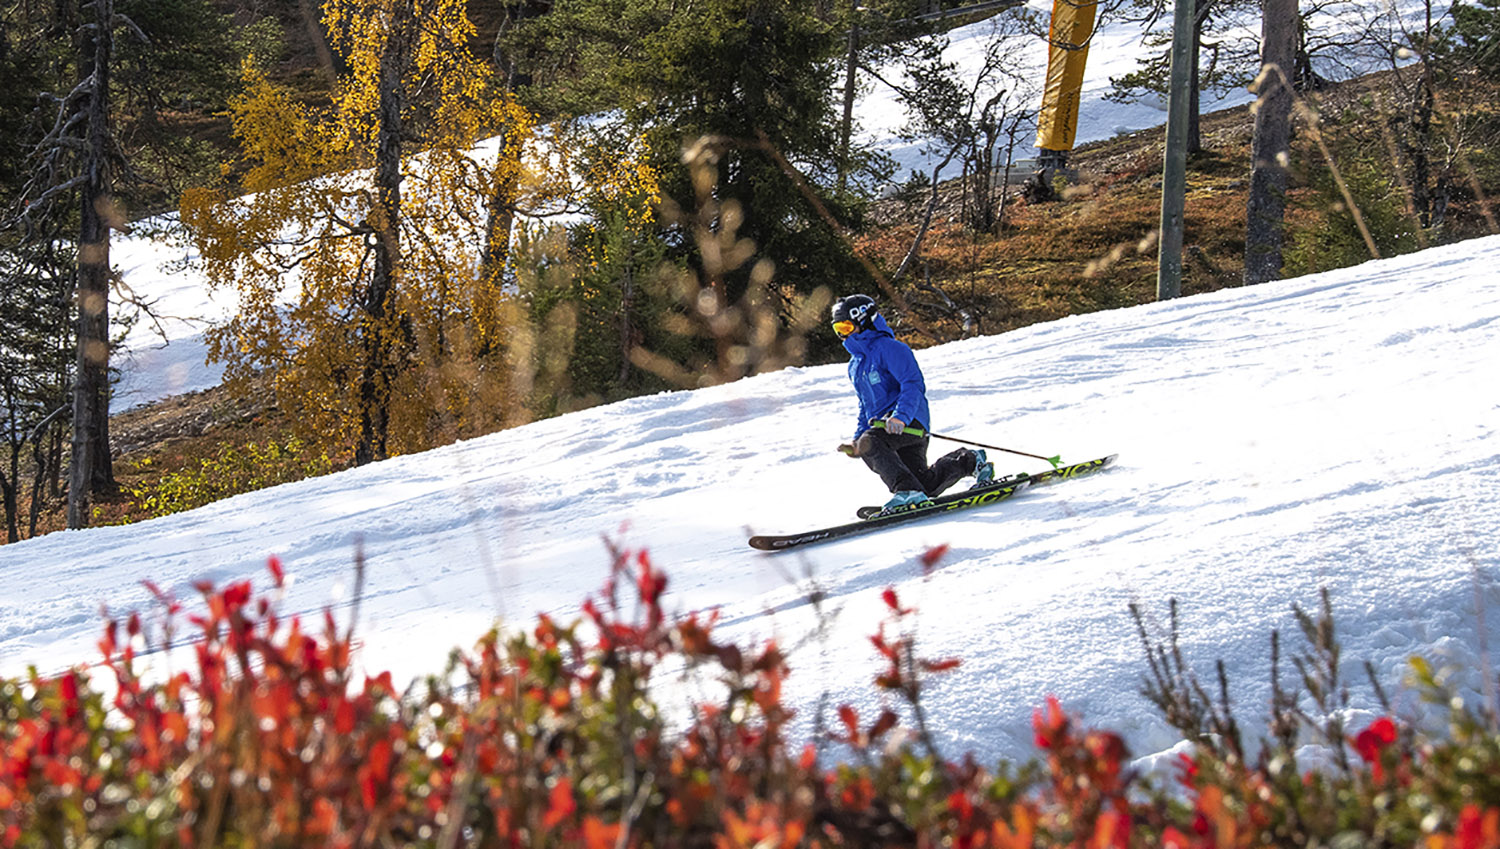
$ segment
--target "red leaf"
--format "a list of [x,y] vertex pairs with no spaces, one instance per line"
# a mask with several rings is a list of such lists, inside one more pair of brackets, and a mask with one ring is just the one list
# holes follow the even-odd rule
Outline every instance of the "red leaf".
[[379,739],[371,747],[366,760],[373,776],[381,783],[388,781],[390,774],[390,767],[393,752],[391,742],[386,739]]
[[375,807],[377,800],[377,789],[374,777],[367,768],[360,768],[359,783],[362,802],[367,810]]
[[79,715],[79,699],[78,682],[76,675],[73,671],[65,672],[59,681],[60,693],[63,699],[66,718],[71,721]]
[[105,625],[104,636],[98,644],[102,654],[104,654],[107,659],[112,658],[118,645],[117,638],[117,630],[118,628],[116,620],[108,620]]
[[868,732],[868,736],[871,741],[877,740],[897,724],[898,720],[898,716],[891,710],[884,710],[877,720],[870,728]]
[[1034,710],[1033,725],[1036,734],[1035,741],[1039,748],[1047,749],[1062,741],[1067,731],[1068,721],[1056,696],[1047,696],[1045,708]]
[[347,700],[341,700],[335,710],[335,729],[340,736],[345,736],[352,733],[356,720],[352,704]]
[[1195,781],[1198,771],[1198,767],[1196,763],[1192,758],[1185,754],[1179,754],[1177,757],[1177,767],[1179,771],[1179,776],[1178,781],[1185,787],[1190,789],[1195,787]]
[[273,577],[274,585],[278,588],[284,587],[284,571],[282,563],[277,555],[271,555],[268,559],[267,567]]
[[584,823],[584,837],[586,849],[613,849],[618,840],[618,835],[621,828],[620,824],[605,824],[596,816],[589,816]]
[[1355,748],[1367,762],[1374,762],[1378,760],[1383,749],[1395,742],[1397,735],[1396,727],[1393,721],[1387,717],[1382,717],[1377,719],[1355,737],[1353,742]]
[[249,580],[227,586],[222,595],[227,609],[232,611],[244,606],[249,600],[251,596],[251,588]]
[[549,795],[549,806],[543,820],[544,828],[553,829],[576,811],[576,804],[573,797],[571,781],[564,777],[558,779],[554,784]]
[[920,558],[924,574],[929,574],[941,559],[947,554],[950,549],[949,544],[945,543],[928,549]]
[[894,587],[887,587],[882,593],[882,598],[891,611],[898,617],[905,616],[916,611],[914,607],[904,607],[900,606],[898,597]]
[[582,612],[591,620],[597,624],[602,624],[603,618],[597,606],[592,599],[586,599],[582,606]]
[[172,595],[162,590],[154,583],[148,580],[142,580],[140,583],[156,598],[159,603],[165,606],[169,615],[174,615],[181,610],[181,606]]
[[882,593],[882,598],[887,606],[892,610],[899,613],[901,610],[896,592],[893,587],[887,587]]
[[954,813],[961,821],[967,821],[972,815],[973,811],[973,807],[968,797],[962,790],[951,793],[947,801],[947,805],[950,811]]
[[1088,845],[1093,849],[1128,849],[1130,832],[1130,817],[1117,811],[1103,811],[1095,822],[1094,834]]
[[170,597],[165,594],[155,583],[149,580],[143,580],[139,582],[159,601],[163,603],[170,601]]
[[858,717],[854,708],[847,704],[843,704],[838,709],[839,718],[848,730],[849,735],[847,739],[852,742],[857,739],[858,731]]

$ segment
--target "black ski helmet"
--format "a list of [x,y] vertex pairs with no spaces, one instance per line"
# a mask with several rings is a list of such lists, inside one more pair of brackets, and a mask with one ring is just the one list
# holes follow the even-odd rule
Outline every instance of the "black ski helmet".
[[875,301],[869,296],[862,294],[852,294],[839,299],[833,304],[831,312],[831,321],[835,323],[848,321],[860,330],[870,329],[873,325],[873,321],[878,313]]

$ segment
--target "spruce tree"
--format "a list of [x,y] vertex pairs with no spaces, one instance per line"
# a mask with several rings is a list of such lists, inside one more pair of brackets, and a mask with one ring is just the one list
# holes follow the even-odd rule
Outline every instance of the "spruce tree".
[[[653,0],[559,0],[548,13],[517,29],[516,41],[530,43],[533,85],[521,93],[544,114],[574,114],[612,108],[648,143],[667,206],[691,216],[699,205],[692,169],[684,158],[689,150],[710,165],[712,196],[721,209],[732,209],[740,238],[748,239],[756,259],[772,263],[773,291],[789,296],[780,306],[790,310],[792,296],[828,287],[837,293],[871,289],[875,285],[854,254],[845,234],[862,226],[863,204],[853,189],[840,190],[840,136],[842,107],[835,92],[847,46],[847,32],[838,20],[819,16],[816,5],[792,0],[711,0],[689,6]],[[713,281],[716,297],[725,305],[738,302],[750,288],[754,261],[729,269],[708,269],[695,241],[684,237],[688,219],[664,216],[660,232],[671,259],[693,266]]]

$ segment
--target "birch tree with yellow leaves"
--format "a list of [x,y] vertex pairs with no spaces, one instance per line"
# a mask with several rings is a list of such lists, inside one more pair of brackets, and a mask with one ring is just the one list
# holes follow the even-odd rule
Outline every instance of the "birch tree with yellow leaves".
[[[517,199],[535,188],[522,173],[522,149],[531,135],[532,119],[498,84],[491,68],[468,49],[474,30],[460,0],[328,0],[324,22],[348,69],[330,107],[307,107],[247,62],[244,92],[231,103],[233,130],[242,147],[243,197],[201,188],[183,195],[182,211],[212,285],[238,292],[238,314],[210,332],[210,358],[224,362],[231,386],[264,376],[298,425],[329,451],[351,448],[356,465],[439,444],[526,419],[515,376],[528,365],[511,357],[507,329],[518,312],[502,285]],[[492,159],[475,153],[475,143],[493,137],[500,148]]]

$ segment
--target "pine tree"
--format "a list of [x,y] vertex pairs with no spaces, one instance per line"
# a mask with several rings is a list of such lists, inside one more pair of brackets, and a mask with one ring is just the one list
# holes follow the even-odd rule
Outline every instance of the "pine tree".
[[861,228],[864,206],[852,187],[841,191],[840,183],[859,185],[839,147],[842,109],[834,94],[847,49],[847,32],[839,20],[819,15],[817,5],[789,0],[715,0],[687,5],[648,0],[557,0],[550,13],[517,27],[513,42],[529,44],[533,85],[521,94],[549,114],[576,114],[614,108],[652,151],[665,205],[684,214],[663,216],[657,228],[671,261],[697,268],[723,308],[741,300],[750,289],[756,263],[746,262],[722,274],[708,268],[695,240],[682,238],[699,203],[692,169],[684,154],[691,150],[712,166],[697,176],[714,184],[713,195],[721,210],[733,210],[741,239],[774,268],[772,292],[787,315],[797,298],[826,287],[843,293],[874,286],[842,232]]
[[[719,0],[690,14],[677,14],[643,39],[641,50],[620,63],[621,82],[636,96],[628,114],[646,133],[654,150],[677,152],[703,138],[715,150],[717,195],[721,203],[736,202],[745,214],[739,236],[750,239],[760,255],[774,262],[777,282],[803,294],[830,283],[837,289],[866,288],[869,280],[838,232],[826,222],[781,163],[790,163],[815,186],[832,186],[838,179],[836,152],[841,111],[835,110],[832,96],[836,65],[831,60],[842,51],[841,32],[816,17],[808,4],[781,0]],[[678,162],[662,163],[664,193],[684,209],[693,208],[691,173]],[[858,207],[850,197],[834,197],[823,195],[835,220],[847,227],[859,226]],[[725,278],[724,301],[737,301],[749,283],[749,267]]]
[[568,282],[578,330],[568,365],[569,391],[580,398],[611,398],[650,388],[667,388],[632,366],[633,351],[641,346],[658,352],[671,345],[660,317],[671,312],[671,303],[654,283],[666,253],[665,243],[656,237],[661,192],[658,175],[642,142],[602,127],[580,151],[585,220],[570,228],[570,252],[575,258],[576,272]]
[[1458,2],[1452,5],[1454,45],[1453,49],[1454,57],[1460,62],[1476,69],[1490,79],[1500,79],[1500,3],[1495,0],[1476,0],[1476,2]]
[[[7,78],[7,92],[0,99],[0,116],[25,153],[24,159],[0,159],[0,189],[6,190],[9,214],[3,219],[14,255],[6,263],[12,269],[30,267],[29,255],[48,255],[71,229],[75,286],[72,336],[75,350],[68,498],[68,526],[83,527],[91,520],[92,500],[115,490],[109,435],[110,308],[119,289],[110,261],[111,232],[127,229],[130,208],[161,202],[172,174],[186,175],[193,166],[163,151],[191,149],[175,141],[178,132],[156,106],[171,98],[207,97],[206,104],[174,110],[183,114],[213,108],[213,61],[196,61],[208,56],[221,59],[234,53],[227,22],[203,0],[66,0],[53,4],[28,4],[10,9],[3,23],[21,38],[0,37],[0,67],[15,63],[22,72]],[[68,312],[37,310],[59,322],[68,320]],[[24,110],[27,98],[48,108]],[[175,75],[167,70],[184,65],[189,72]]]
[[[1201,151],[1200,104],[1202,91],[1225,91],[1248,84],[1258,71],[1254,46],[1244,39],[1234,37],[1235,28],[1226,25],[1220,32],[1220,21],[1232,19],[1248,5],[1247,0],[1196,0],[1193,5],[1190,59],[1187,152],[1193,154]],[[1132,0],[1136,20],[1146,24],[1148,31],[1143,37],[1144,43],[1161,49],[1142,58],[1136,71],[1111,79],[1110,100],[1127,101],[1146,93],[1166,98],[1170,71],[1172,4],[1169,0]],[[1166,29],[1155,28],[1163,20]]]

